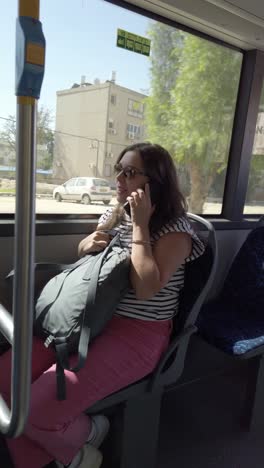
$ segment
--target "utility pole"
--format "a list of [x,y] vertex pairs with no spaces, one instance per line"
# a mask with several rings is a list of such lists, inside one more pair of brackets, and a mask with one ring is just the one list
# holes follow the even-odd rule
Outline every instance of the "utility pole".
[[98,169],[99,153],[99,140],[95,138],[92,138],[91,140],[91,144],[90,148],[95,149],[96,149],[96,171],[95,175],[97,178],[98,174]]

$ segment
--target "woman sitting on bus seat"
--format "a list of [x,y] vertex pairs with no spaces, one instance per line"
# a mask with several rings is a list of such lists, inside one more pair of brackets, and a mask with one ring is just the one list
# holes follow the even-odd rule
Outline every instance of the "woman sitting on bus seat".
[[[204,246],[192,229],[186,216],[185,201],[179,189],[174,163],[168,152],[160,146],[147,143],[139,143],[128,147],[121,152],[116,165],[117,195],[118,207],[108,209],[99,220],[98,229],[79,243],[79,256],[104,249],[109,241],[109,236],[103,229],[114,229],[120,232],[121,240],[131,251],[131,288],[120,302],[115,315],[102,334],[92,342],[86,364],[77,374],[66,371],[67,399],[59,402],[56,397],[55,358],[53,349],[44,347],[40,339],[33,339],[31,403],[29,419],[23,435],[16,439],[7,439],[7,443],[15,468],[41,468],[53,460],[57,460],[57,466],[96,468],[100,466],[102,457],[98,448],[107,432],[109,424],[104,416],[87,417],[83,412],[96,402],[126,386],[141,379],[152,372],[169,343],[172,319],[177,312],[179,292],[183,286],[185,262],[193,260],[203,253]],[[11,355],[8,351],[0,357],[0,390],[7,400],[10,391]],[[130,215],[122,207],[129,201]]]

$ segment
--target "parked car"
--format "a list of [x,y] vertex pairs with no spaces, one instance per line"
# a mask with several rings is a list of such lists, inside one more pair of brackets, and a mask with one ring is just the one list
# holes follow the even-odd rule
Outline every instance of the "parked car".
[[94,201],[101,201],[108,206],[112,198],[112,191],[109,184],[106,180],[100,178],[84,177],[77,177],[71,179],[67,181],[63,184],[56,187],[53,191],[53,198],[59,202],[63,200],[67,200],[78,201],[83,203],[88,204]]

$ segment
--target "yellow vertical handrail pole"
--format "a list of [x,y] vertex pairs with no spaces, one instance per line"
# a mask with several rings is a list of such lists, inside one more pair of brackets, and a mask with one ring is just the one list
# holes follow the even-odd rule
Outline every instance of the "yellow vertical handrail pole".
[[40,7],[39,0],[19,0],[18,5],[18,16],[22,16],[34,18],[34,19],[39,20],[39,15]]
[[0,395],[0,431],[8,436],[17,436],[22,433],[28,416],[30,395],[33,312],[34,282],[35,230],[35,185],[36,151],[36,125],[37,103],[44,74],[45,42],[39,17],[39,0],[19,0],[16,36],[16,93],[17,97],[16,180],[15,246],[13,297],[13,319],[3,307],[0,308],[0,326],[12,345],[12,368],[11,409],[10,411],[4,400]]

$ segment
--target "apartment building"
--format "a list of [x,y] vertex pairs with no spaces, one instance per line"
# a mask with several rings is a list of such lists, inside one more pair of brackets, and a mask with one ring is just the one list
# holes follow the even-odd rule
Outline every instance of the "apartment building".
[[66,180],[72,177],[81,176],[96,176],[114,180],[114,174],[113,167],[117,157],[121,150],[128,145],[144,139],[144,119],[145,95],[119,85],[115,84],[115,72],[113,72],[111,80],[101,83],[97,78],[93,84],[84,82],[86,78],[82,77],[81,84],[76,84],[70,89],[57,92],[56,120],[53,177],[58,181]]

